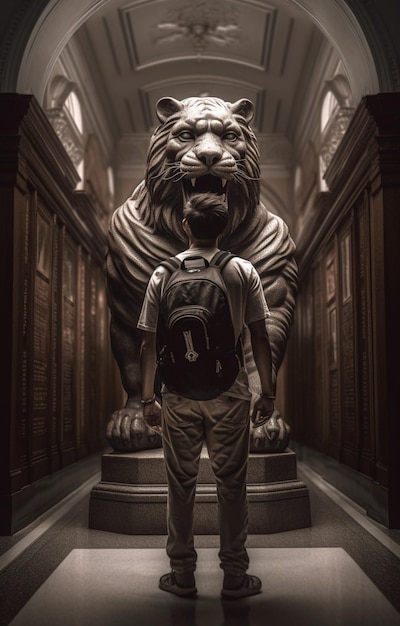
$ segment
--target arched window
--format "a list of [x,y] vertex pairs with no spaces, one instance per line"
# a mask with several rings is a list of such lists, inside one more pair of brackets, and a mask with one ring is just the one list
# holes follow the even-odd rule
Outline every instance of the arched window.
[[83,134],[83,127],[82,112],[80,103],[76,94],[73,90],[68,96],[65,101],[64,105],[73,119],[77,127],[81,134]]
[[354,112],[354,108],[350,106],[351,98],[351,90],[347,78],[341,74],[337,74],[334,78],[326,82],[326,90],[322,102],[320,113],[320,149],[319,153],[320,171],[320,191],[328,191],[328,186],[325,177],[325,173],[347,129],[349,123]]
[[332,91],[328,91],[325,95],[322,106],[321,113],[321,132],[322,134],[333,114],[334,114],[335,110],[338,106],[338,102]]
[[68,80],[65,76],[56,75],[50,83],[48,91],[47,100],[49,104],[46,113],[55,131],[75,166],[80,178],[77,188],[82,190],[84,175],[84,128],[82,110],[79,98],[76,92],[76,86],[73,82]]

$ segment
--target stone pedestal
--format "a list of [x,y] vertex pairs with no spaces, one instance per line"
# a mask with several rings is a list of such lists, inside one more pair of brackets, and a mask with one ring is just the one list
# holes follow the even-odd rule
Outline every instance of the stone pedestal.
[[[101,481],[90,491],[89,528],[127,534],[166,534],[166,511],[167,491],[166,476],[162,449],[123,454],[112,452],[103,455]],[[249,534],[267,534],[311,526],[309,496],[307,486],[297,479],[296,454],[289,449],[282,453],[268,454],[250,454],[248,472]],[[201,457],[194,518],[194,534],[218,534],[216,485],[207,452],[204,448]]]

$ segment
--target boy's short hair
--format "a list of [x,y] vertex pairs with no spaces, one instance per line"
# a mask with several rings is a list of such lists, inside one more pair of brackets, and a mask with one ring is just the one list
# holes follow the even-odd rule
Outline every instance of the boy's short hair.
[[224,230],[228,221],[228,210],[220,195],[206,193],[193,194],[187,202],[183,210],[183,216],[186,220],[194,236],[198,239],[216,239]]

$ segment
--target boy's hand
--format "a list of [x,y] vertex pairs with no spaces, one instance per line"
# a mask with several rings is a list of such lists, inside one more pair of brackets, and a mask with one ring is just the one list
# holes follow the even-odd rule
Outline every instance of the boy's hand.
[[274,399],[270,398],[260,395],[257,399],[254,404],[253,409],[251,416],[251,420],[255,428],[264,424],[269,420],[272,415],[274,411]]
[[158,401],[155,401],[154,403],[143,406],[143,417],[147,425],[155,431],[160,434],[162,433],[161,426],[161,407]]

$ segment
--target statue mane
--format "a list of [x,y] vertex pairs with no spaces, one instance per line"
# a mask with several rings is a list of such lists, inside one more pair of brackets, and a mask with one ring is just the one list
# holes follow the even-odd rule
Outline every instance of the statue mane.
[[183,186],[183,178],[179,180],[179,175],[170,175],[170,165],[166,158],[166,149],[172,129],[176,123],[192,115],[194,111],[206,111],[216,119],[222,119],[232,115],[240,127],[246,146],[246,156],[243,162],[239,163],[240,176],[230,181],[227,186],[227,200],[230,218],[226,232],[226,236],[235,231],[242,222],[251,219],[259,202],[260,194],[260,183],[259,152],[256,138],[244,116],[236,112],[233,105],[217,98],[206,98],[189,98],[181,102],[182,106],[178,108],[157,127],[150,141],[147,160],[145,180],[137,191],[138,211],[145,225],[160,233],[176,238],[178,232],[184,240],[181,228],[182,213],[185,197],[185,190]]

